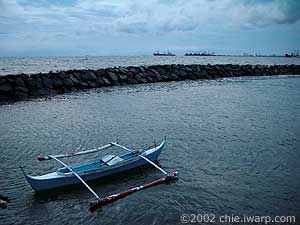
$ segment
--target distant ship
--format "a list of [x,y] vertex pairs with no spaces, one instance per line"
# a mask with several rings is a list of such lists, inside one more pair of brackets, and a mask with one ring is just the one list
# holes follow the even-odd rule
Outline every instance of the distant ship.
[[296,53],[286,54],[285,53],[285,57],[290,57],[288,58],[295,57],[300,57],[299,52],[298,54],[298,50]]
[[168,51],[167,53],[160,53],[159,50],[155,53],[152,54],[155,56],[176,56],[176,55]]
[[214,52],[209,53],[211,52],[202,52],[200,53],[186,53],[185,56],[215,56]]

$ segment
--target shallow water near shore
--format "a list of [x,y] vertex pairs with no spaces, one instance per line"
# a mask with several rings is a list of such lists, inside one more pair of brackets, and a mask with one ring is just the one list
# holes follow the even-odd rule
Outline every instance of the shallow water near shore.
[[[186,81],[103,88],[57,96],[47,100],[43,99],[20,102],[0,106],[0,146],[2,157],[0,168],[0,191],[12,199],[7,209],[0,210],[0,224],[180,224],[180,215],[184,213],[227,215],[300,215],[300,166],[299,162],[300,156],[300,76],[274,76],[272,77],[249,77],[199,81]],[[168,171],[178,170],[180,179],[176,182],[168,185],[161,185],[136,193],[102,208],[92,215],[88,210],[88,204],[94,197],[83,188],[72,189],[67,191],[51,192],[41,195],[35,194],[26,182],[18,166],[22,165],[29,174],[47,173],[59,166],[54,162],[38,162],[35,157],[40,154],[57,153],[93,148],[113,141],[117,141],[133,149],[148,146],[161,141],[165,135],[168,142],[159,159],[160,165]],[[93,187],[99,195],[104,196],[146,183],[161,177],[160,172],[150,167],[146,167],[93,183]],[[86,155],[66,162],[77,162],[89,159],[90,155]]]

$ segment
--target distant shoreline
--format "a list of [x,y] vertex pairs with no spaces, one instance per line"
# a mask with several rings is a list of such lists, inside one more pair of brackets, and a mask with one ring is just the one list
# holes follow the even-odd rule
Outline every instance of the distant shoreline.
[[15,101],[61,94],[68,92],[92,88],[96,88],[119,85],[162,82],[188,80],[207,79],[212,79],[229,77],[252,76],[292,75],[300,75],[300,65],[244,65],[222,64],[208,65],[196,64],[189,65],[175,64],[170,65],[134,66],[109,68],[94,70],[71,70],[45,73],[29,74],[8,75],[0,77],[0,102],[13,102]]
[[[58,57],[56,58],[63,57],[61,58],[66,57],[160,57],[160,55],[154,56],[156,55],[150,54],[142,54],[140,55],[47,55],[49,56],[44,55],[38,56],[40,55],[25,56],[27,55],[18,55],[14,56],[10,55],[6,56],[0,56],[0,58],[45,58]],[[196,56],[195,54],[195,57],[209,57],[213,56],[238,57],[279,57],[286,58],[286,56],[284,55],[254,55],[248,54],[250,55],[227,54],[214,54],[216,55],[202,56]],[[174,56],[181,57],[185,57],[188,55],[182,54],[177,54]],[[164,57],[169,57],[166,55],[161,55]]]

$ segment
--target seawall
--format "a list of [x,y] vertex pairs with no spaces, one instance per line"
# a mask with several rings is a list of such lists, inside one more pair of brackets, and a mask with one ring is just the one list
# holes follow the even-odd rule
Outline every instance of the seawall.
[[110,68],[95,70],[73,70],[54,72],[33,74],[29,74],[8,75],[0,77],[0,102],[8,102],[21,100],[25,100],[31,98],[45,96],[61,94],[72,91],[118,85],[174,81],[204,79],[212,79],[229,77],[252,76],[290,75],[300,75],[300,65],[274,65],[270,66],[264,65],[234,65],[230,64],[214,65],[171,65],[135,66]]

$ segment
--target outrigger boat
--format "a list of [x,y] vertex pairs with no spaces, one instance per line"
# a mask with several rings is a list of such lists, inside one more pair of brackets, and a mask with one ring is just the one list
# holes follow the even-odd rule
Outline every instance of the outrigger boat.
[[[21,168],[27,181],[36,192],[41,191],[58,188],[81,183],[94,195],[97,200],[91,205],[90,210],[93,211],[100,207],[132,193],[159,184],[169,182],[172,180],[177,179],[177,171],[169,173],[154,163],[158,158],[165,144],[165,139],[159,145],[146,150],[132,150],[117,143],[118,142],[113,142],[98,148],[74,153],[62,154],[56,155],[40,156],[36,159],[40,161],[51,160],[53,159],[65,167],[57,169],[55,172],[37,176],[33,176],[26,174],[23,168]],[[98,196],[86,182],[105,177],[114,174],[122,172],[148,164],[149,163],[164,174],[164,177],[144,185],[139,186],[107,197],[101,198]],[[122,153],[114,155],[112,154],[106,155],[95,160],[78,164],[70,165],[65,164],[60,158],[64,158],[93,153],[109,148],[115,146],[127,151]]]

